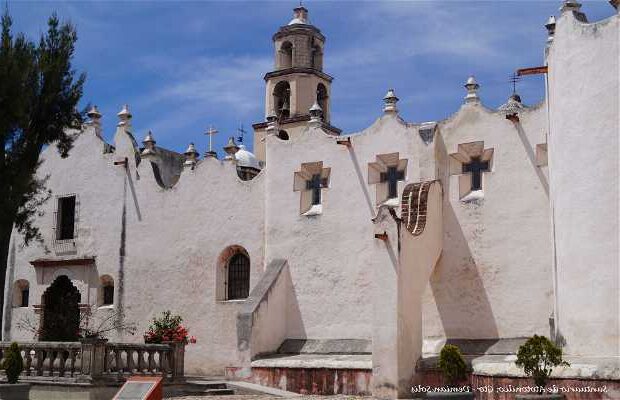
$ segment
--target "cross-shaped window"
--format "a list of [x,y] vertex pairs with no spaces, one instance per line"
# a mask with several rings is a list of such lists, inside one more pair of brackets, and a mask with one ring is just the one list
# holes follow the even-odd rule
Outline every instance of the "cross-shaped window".
[[393,199],[398,199],[398,182],[405,180],[407,164],[407,159],[400,159],[398,151],[394,153],[376,155],[376,161],[368,164],[368,183],[372,185],[376,185],[376,204],[380,205],[388,202],[393,205],[394,203]]
[[398,170],[396,166],[391,166],[387,168],[387,172],[380,172],[380,182],[387,182],[388,186],[388,198],[394,198],[398,197],[398,181],[404,180],[405,175],[404,170]]
[[312,190],[312,205],[316,205],[321,203],[321,189],[327,187],[327,178],[322,178],[320,174],[313,174],[311,179],[306,182],[306,190]]
[[482,172],[486,172],[489,171],[489,161],[481,161],[481,157],[472,157],[470,162],[462,165],[462,169],[463,173],[471,173],[471,190],[481,190],[482,188],[481,184],[482,176]]
[[450,154],[449,163],[449,171],[450,175],[458,175],[458,199],[465,202],[474,201],[478,203],[482,197],[478,195],[472,197],[467,195],[473,192],[479,192],[483,189],[482,184],[483,173],[486,172],[490,173],[494,163],[493,158],[494,148],[484,148],[484,141],[478,141],[458,144],[457,152]]
[[306,215],[314,215],[322,213],[322,191],[329,187],[330,168],[323,168],[323,164],[320,160],[319,162],[302,163],[300,171],[295,172],[294,177],[294,191],[300,191],[300,214],[311,213]]

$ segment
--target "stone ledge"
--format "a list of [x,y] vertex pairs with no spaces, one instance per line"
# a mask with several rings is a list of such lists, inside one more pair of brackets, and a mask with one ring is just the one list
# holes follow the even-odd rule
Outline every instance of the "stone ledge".
[[365,354],[372,354],[372,344],[370,340],[362,339],[286,339],[278,349],[278,353],[283,354],[340,354],[344,355]]
[[282,368],[305,369],[351,369],[372,370],[372,355],[327,355],[305,354],[297,354],[295,355],[273,355],[251,361],[251,368]]

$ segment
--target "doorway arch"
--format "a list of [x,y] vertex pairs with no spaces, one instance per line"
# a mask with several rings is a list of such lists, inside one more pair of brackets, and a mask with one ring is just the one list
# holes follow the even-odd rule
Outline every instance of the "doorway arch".
[[66,275],[59,275],[46,290],[42,296],[42,300],[43,310],[40,340],[45,341],[77,341],[79,336],[80,314],[79,304],[81,300],[81,294]]

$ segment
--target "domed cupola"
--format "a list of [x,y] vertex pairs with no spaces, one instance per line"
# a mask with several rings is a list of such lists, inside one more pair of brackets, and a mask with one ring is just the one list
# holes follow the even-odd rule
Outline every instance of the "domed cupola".
[[237,147],[239,148],[234,155],[234,159],[236,160],[237,168],[237,173],[241,180],[251,180],[260,172],[261,168],[260,163],[253,153],[252,153],[246,149],[245,145],[241,144]]

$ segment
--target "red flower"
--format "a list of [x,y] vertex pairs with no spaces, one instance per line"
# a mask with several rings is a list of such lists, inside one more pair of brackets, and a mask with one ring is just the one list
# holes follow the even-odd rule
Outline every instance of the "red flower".
[[192,335],[189,341],[190,343],[195,344],[197,342],[195,337],[193,336]]

